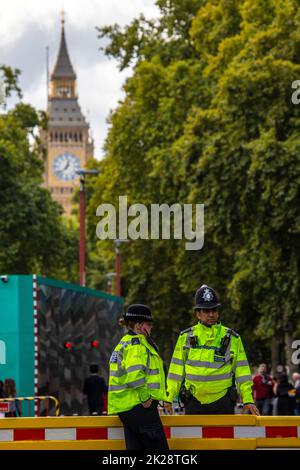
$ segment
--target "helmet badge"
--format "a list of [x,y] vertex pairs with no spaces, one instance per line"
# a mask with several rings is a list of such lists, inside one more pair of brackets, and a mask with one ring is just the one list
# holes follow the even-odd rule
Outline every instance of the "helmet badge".
[[213,299],[213,295],[211,291],[207,288],[204,290],[203,297],[204,301],[207,301],[208,302],[212,300]]

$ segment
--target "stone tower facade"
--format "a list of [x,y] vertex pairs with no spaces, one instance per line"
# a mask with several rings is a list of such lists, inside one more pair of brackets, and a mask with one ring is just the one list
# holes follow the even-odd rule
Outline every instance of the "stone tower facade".
[[62,19],[60,45],[57,59],[50,78],[50,88],[48,98],[48,128],[44,136],[47,149],[44,177],[44,186],[50,190],[54,199],[61,204],[66,215],[70,215],[72,207],[72,198],[75,188],[79,187],[79,177],[75,172],[84,167],[87,161],[93,154],[93,143],[90,137],[89,126],[79,106],[76,84],[76,75],[69,57],[65,36],[64,19]]

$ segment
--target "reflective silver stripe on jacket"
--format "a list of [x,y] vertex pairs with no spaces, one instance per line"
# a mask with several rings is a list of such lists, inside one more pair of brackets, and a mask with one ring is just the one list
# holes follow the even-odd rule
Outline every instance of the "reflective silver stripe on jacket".
[[235,367],[235,368],[245,366],[249,366],[249,364],[247,360],[239,360],[241,361],[237,361]]
[[128,368],[124,370],[126,372],[124,373],[129,373],[134,371],[145,370],[145,366],[142,364],[137,364],[135,365],[129,366]]
[[160,389],[161,387],[160,388],[160,383],[151,383],[147,384],[147,387],[150,389]]
[[183,376],[177,374],[171,373],[168,374],[168,379],[174,379],[172,380],[182,381]]
[[147,354],[147,363],[146,365],[147,369],[150,369],[150,352],[148,348],[146,348]]
[[125,390],[127,388],[127,384],[123,384],[125,385],[109,385],[109,391],[116,391]]
[[131,343],[132,345],[131,340],[127,340],[129,341],[120,341],[120,343],[118,343],[124,347],[127,345],[131,345]]
[[119,377],[120,377],[127,374],[128,373],[136,371],[142,371],[146,369],[144,365],[142,364],[138,364],[131,366],[126,369],[120,369],[120,368],[116,371],[111,370],[110,372],[110,376]]
[[252,376],[250,375],[244,375],[246,376],[236,377],[235,379],[237,384],[240,384],[248,381],[252,381]]
[[136,388],[145,384],[146,383],[145,378],[142,378],[135,381],[130,382],[123,385],[110,385],[109,387],[109,391],[116,391],[123,390],[127,388]]
[[109,376],[112,377],[119,377],[125,374],[124,373],[122,370],[110,370]]
[[[232,336],[230,336],[230,340],[225,353],[225,357],[228,357],[228,354],[230,357],[231,344],[232,340]],[[226,333],[229,331],[228,329]]]
[[231,360],[231,356],[230,351],[229,349],[225,355],[225,363],[230,361]]
[[184,361],[182,359],[172,358],[171,361],[171,363],[178,365],[182,365],[182,366],[184,365]]
[[221,374],[213,376],[205,376],[190,374],[186,374],[186,379],[191,380],[193,380],[199,382],[205,382],[223,380],[232,378],[232,374],[231,373],[227,373],[225,374]]
[[[205,361],[191,360],[187,360],[186,365],[197,367],[205,367],[214,369],[218,369],[228,364],[228,360],[227,362],[211,362]],[[226,361],[226,358],[225,359]]]

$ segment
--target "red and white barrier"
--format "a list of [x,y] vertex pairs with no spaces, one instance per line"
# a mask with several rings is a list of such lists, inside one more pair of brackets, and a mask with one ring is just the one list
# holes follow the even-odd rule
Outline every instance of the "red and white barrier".
[[[170,427],[164,427],[165,434],[168,439],[179,438],[188,439],[192,438],[211,439],[222,439],[273,438],[288,438],[292,437],[300,439],[300,426],[174,426]],[[109,427],[105,428],[101,427],[67,428],[49,428],[14,429],[0,429],[0,442],[23,441],[37,441],[44,440],[48,441],[55,440],[63,441],[68,440],[74,441],[79,440],[124,440],[124,432],[122,427]]]
[[[300,417],[257,417],[248,415],[224,416],[161,416],[164,430],[169,442],[170,449],[184,450],[199,449],[246,449],[253,450],[261,448],[300,448]],[[50,450],[61,449],[103,449],[107,450],[118,449],[125,449],[124,434],[121,422],[117,416],[103,416],[101,417],[54,417],[32,418],[8,418],[0,419],[0,450],[11,449],[46,449]]]

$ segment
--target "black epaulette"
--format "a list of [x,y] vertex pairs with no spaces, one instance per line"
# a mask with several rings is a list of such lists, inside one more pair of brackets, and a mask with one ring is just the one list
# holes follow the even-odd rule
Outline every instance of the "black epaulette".
[[240,336],[236,331],[232,330],[230,331],[232,331],[232,335],[237,338],[241,337]]
[[132,338],[131,341],[131,345],[135,345],[140,344],[140,339],[136,337],[137,338]]
[[192,330],[193,327],[190,327],[180,332],[180,336],[181,335],[188,332]]

